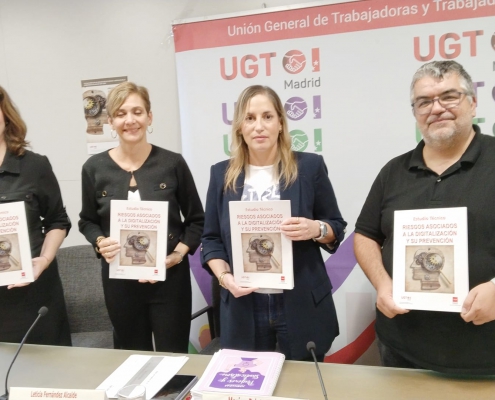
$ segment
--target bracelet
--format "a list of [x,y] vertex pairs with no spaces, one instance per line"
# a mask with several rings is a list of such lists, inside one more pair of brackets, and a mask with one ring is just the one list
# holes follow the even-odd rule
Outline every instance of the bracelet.
[[225,275],[229,274],[233,274],[229,271],[223,271],[218,277],[219,285],[224,288],[227,289],[223,282]]
[[96,238],[95,245],[96,243],[95,248],[95,250],[96,252],[101,254],[100,250],[99,249],[99,243],[106,238],[104,237],[106,236],[99,236]]
[[181,263],[183,261],[184,255],[178,251],[176,250],[175,250],[171,252],[171,254],[175,253],[180,255],[181,259],[180,260],[176,265]]

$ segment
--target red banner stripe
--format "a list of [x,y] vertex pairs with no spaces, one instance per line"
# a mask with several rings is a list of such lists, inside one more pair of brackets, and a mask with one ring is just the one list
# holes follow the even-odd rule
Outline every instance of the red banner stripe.
[[327,5],[273,12],[262,12],[258,14],[186,23],[178,23],[173,26],[175,49],[178,52],[200,49],[300,38],[385,28],[491,16],[495,16],[495,0],[465,0],[434,2],[430,0],[375,0]]
[[340,350],[330,355],[325,357],[324,361],[332,363],[353,364],[371,345],[375,339],[375,328],[374,330],[375,321],[373,321],[358,337],[357,339]]

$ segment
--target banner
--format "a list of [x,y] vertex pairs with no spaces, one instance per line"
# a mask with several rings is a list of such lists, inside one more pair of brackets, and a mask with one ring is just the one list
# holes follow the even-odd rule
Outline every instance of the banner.
[[[242,89],[255,84],[268,85],[278,93],[285,105],[294,150],[318,153],[324,156],[342,214],[349,224],[347,238],[338,251],[325,262],[332,281],[341,333],[334,342],[326,361],[354,363],[373,341],[376,293],[356,263],[352,246],[354,225],[372,183],[382,166],[391,159],[414,148],[420,139],[410,105],[410,82],[416,69],[427,61],[448,59],[460,62],[472,76],[477,94],[478,105],[476,120],[484,134],[495,134],[495,23],[495,0],[374,0],[270,11],[264,10],[249,15],[217,17],[191,21],[177,21],[174,26],[183,151],[204,202],[209,180],[209,166],[229,157],[230,133],[235,102]],[[196,279],[202,280],[199,266]]]

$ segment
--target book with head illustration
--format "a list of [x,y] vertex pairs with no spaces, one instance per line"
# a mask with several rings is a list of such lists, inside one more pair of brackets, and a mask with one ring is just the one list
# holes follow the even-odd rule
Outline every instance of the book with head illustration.
[[165,263],[167,252],[168,206],[168,202],[160,201],[143,201],[111,200],[110,227],[110,237],[118,241],[120,245],[120,251],[110,264],[109,277],[115,279],[140,279],[162,281],[166,280],[166,268]]
[[193,398],[201,398],[203,392],[219,392],[239,394],[263,395],[268,396],[272,395],[282,368],[285,357],[283,354],[274,352],[252,352],[223,349],[214,355],[201,378],[197,384],[192,390]]
[[273,200],[269,201],[229,201],[232,250],[232,265],[235,282],[240,286],[273,289],[291,290],[294,286],[292,246],[292,241],[281,232],[281,225],[284,220],[291,217],[291,204],[289,200]]
[[393,267],[393,298],[397,305],[405,309],[452,312],[460,313],[463,303],[469,292],[468,226],[468,211],[466,207],[452,207],[409,210],[398,210],[394,212],[394,244]]

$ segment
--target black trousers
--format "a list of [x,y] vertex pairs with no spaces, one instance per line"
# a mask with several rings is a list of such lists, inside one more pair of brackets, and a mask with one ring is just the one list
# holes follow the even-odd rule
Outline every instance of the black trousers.
[[33,282],[26,286],[8,290],[6,286],[0,287],[0,342],[20,343],[29,328],[38,316],[39,309],[43,306],[48,307],[48,313],[40,319],[30,335],[26,343],[34,344],[71,346],[71,337],[63,290],[58,271],[56,260],[40,275],[37,281]]
[[147,283],[140,283],[134,280],[114,279],[109,279],[108,264],[103,260],[102,276],[105,300],[109,315],[114,328],[115,338],[115,347],[119,349],[153,351],[153,338],[156,351],[188,353],[191,319],[192,299],[190,273],[187,257],[183,262],[167,270],[166,281],[153,284]]

